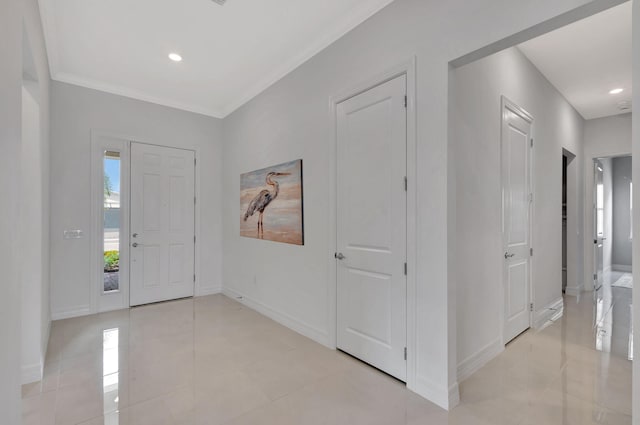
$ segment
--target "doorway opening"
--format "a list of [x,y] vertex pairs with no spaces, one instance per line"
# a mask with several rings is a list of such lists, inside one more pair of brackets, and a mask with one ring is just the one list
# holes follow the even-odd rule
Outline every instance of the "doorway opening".
[[631,174],[632,164],[632,157],[628,155],[610,157],[602,157],[593,159],[594,187],[594,221],[593,225],[594,263],[593,281],[596,310],[594,325],[596,332],[596,350],[612,353],[625,357],[629,360],[633,360],[633,344],[631,320],[632,291],[633,287],[632,262],[632,191],[633,187]]
[[[605,297],[600,286],[591,297],[594,268],[592,217],[598,214],[592,208],[593,159],[631,150],[631,117],[628,101],[631,94],[631,2],[600,10],[551,32],[535,28],[452,61],[449,124],[454,146],[456,193],[455,216],[456,308],[458,380],[462,383],[503,351],[513,333],[507,325],[512,313],[526,306],[530,313],[532,331],[521,335],[508,349],[526,344],[534,350],[545,345],[542,336],[564,343],[580,344],[598,362],[601,350],[613,352],[615,343],[628,350],[630,337],[630,299],[620,303],[620,309],[613,308],[618,287],[631,284],[623,280]],[[498,113],[504,114],[499,100],[506,97],[535,117],[535,126],[531,134],[531,189],[522,178],[507,192],[504,181],[511,176],[502,164],[522,155],[523,150],[502,148]],[[519,268],[511,267],[511,250],[505,250],[504,235],[519,230],[503,211],[515,199],[529,195],[531,204],[530,264],[518,263]],[[592,401],[631,416],[631,353],[624,353],[619,365],[629,372],[624,384],[615,388],[607,382],[598,382],[616,394],[615,402],[599,392]],[[511,282],[524,279],[530,273],[531,298],[526,305],[526,292]],[[513,210],[522,216],[528,205],[521,202]],[[616,320],[623,326],[609,331],[606,327]],[[524,137],[527,131],[513,131],[513,138]],[[569,388],[562,388],[568,396],[581,397]],[[624,276],[609,272],[610,279],[618,280]],[[590,61],[608,65],[604,67],[590,66]],[[628,205],[631,185],[628,181],[626,196]],[[537,31],[545,32],[535,38],[528,38]],[[631,213],[628,207],[625,212],[629,222]],[[511,381],[519,379],[514,372]]]
[[577,167],[578,162],[575,154],[564,148],[562,150],[562,206],[561,211],[562,233],[562,294],[578,295],[580,287],[578,273],[579,269],[578,260],[581,247],[579,238],[575,231],[580,226],[579,221],[578,195],[579,191],[578,185],[579,175]]

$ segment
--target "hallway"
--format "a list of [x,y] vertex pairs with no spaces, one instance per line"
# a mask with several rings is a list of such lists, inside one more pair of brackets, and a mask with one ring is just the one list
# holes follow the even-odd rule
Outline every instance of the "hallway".
[[[631,424],[631,364],[623,348],[623,335],[629,335],[628,304],[631,289],[610,286],[613,276],[599,292],[602,307],[600,321],[594,322],[595,309],[589,293],[579,301],[567,296],[564,317],[539,332],[529,331],[510,343],[504,352],[461,385],[462,403],[448,413],[409,391],[401,383],[341,353],[326,349],[224,296],[215,295],[54,322],[44,382],[23,386],[23,424],[61,425],[266,424],[458,424],[463,425],[594,424]],[[596,347],[611,348],[611,352],[598,351]]]

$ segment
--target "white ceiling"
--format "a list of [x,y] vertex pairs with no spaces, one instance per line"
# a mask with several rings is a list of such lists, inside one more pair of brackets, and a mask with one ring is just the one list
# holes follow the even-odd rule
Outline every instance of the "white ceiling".
[[[385,6],[394,0],[330,0],[312,1],[290,0],[229,0],[222,6],[210,0],[39,0],[48,52],[52,79],[217,117],[224,117]],[[171,62],[166,56],[171,52],[178,52],[184,59],[179,63]]]
[[[576,109],[586,120],[628,112],[618,109],[618,102],[631,101],[632,87],[632,25],[631,2],[628,2],[521,44],[519,48]],[[626,89],[620,95],[610,95],[608,91],[618,87]]]

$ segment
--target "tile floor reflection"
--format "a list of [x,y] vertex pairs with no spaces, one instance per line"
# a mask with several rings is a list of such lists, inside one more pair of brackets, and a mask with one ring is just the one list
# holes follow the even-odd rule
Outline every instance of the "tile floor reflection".
[[[594,300],[567,298],[565,317],[538,332],[529,331],[510,344],[504,352],[461,385],[461,405],[449,413],[408,391],[401,383],[341,353],[324,348],[222,295],[189,299],[57,322],[53,324],[43,382],[23,387],[24,424],[75,425],[113,425],[320,424],[431,424],[490,425],[511,424],[631,424],[631,362],[618,349],[624,345],[617,338],[626,331],[617,328],[617,288],[611,288],[610,307],[603,300],[600,323],[594,321]],[[610,352],[596,351],[596,327],[608,330],[601,347],[610,347]]]

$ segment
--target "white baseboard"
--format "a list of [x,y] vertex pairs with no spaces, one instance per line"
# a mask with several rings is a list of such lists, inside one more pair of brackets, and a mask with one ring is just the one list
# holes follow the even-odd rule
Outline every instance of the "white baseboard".
[[534,315],[533,329],[540,329],[544,327],[547,322],[554,321],[563,316],[563,308],[564,306],[562,297],[560,297],[543,308],[536,311]]
[[457,368],[457,376],[458,382],[462,382],[478,370],[484,366],[503,351],[504,351],[504,346],[502,343],[500,337],[487,345],[474,354],[468,357],[460,363]]
[[431,402],[446,410],[450,410],[459,404],[460,400],[458,382],[454,383],[451,387],[447,389],[436,384],[427,378],[420,376],[416,376],[415,388],[410,388],[410,390]]
[[204,296],[218,294],[222,293],[222,288],[219,286],[214,286],[212,287],[200,287],[196,288],[195,295],[196,297],[200,296]]
[[84,316],[88,315],[92,313],[90,306],[84,306],[84,307],[56,312],[52,312],[52,320],[60,320],[64,319],[77,317]]
[[622,265],[616,264],[612,265],[612,271],[618,271],[631,273],[632,271],[632,266],[630,265]]
[[40,362],[35,364],[27,365],[23,365],[21,368],[21,375],[22,385],[31,383],[41,381],[43,376],[43,364]]
[[271,307],[250,298],[243,294],[229,288],[223,288],[222,293],[226,296],[239,302],[273,320],[284,326],[325,346],[333,349],[336,348],[330,345],[328,333],[315,328],[285,313],[278,311]]

